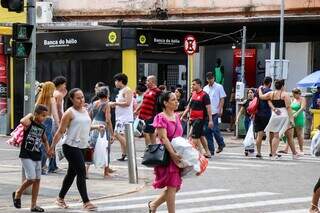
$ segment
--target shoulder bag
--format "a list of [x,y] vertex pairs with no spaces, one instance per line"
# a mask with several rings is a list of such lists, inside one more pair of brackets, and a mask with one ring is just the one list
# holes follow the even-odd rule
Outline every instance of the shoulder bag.
[[[168,165],[170,161],[170,157],[169,153],[165,147],[165,145],[161,143],[162,144],[149,144],[145,151],[144,152],[143,161],[142,159],[142,164],[148,167],[162,166],[166,166]],[[172,136],[173,138],[176,132],[178,123],[176,114],[176,121],[175,130]]]

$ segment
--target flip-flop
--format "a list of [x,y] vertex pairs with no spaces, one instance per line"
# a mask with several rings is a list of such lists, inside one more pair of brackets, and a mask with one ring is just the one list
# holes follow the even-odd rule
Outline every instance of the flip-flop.
[[42,212],[46,211],[42,208],[38,206],[36,206],[32,208],[29,210],[32,212]]
[[20,209],[21,207],[21,199],[17,199],[15,198],[16,192],[13,192],[12,194],[12,198],[14,207]]

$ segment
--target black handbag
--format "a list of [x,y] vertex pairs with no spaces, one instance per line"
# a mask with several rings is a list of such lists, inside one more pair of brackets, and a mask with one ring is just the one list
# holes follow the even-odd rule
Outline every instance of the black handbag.
[[[144,153],[142,164],[148,167],[162,166],[166,166],[169,164],[170,160],[169,152],[166,149],[164,144],[149,144]],[[173,134],[174,137],[177,127],[177,120],[176,118],[176,123],[175,130]]]
[[163,144],[149,144],[144,153],[142,164],[148,167],[163,166],[165,166],[169,164],[170,157],[168,152]]

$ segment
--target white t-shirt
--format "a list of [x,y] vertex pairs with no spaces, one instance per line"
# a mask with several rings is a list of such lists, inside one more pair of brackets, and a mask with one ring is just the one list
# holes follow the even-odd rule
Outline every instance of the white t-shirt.
[[203,89],[209,96],[210,97],[211,105],[212,114],[220,113],[219,112],[219,107],[220,99],[226,97],[226,94],[222,85],[217,83],[214,83],[212,86],[206,85]]
[[[116,106],[115,109],[115,117],[116,121],[123,123],[132,122],[133,122],[133,98],[129,106],[127,107]],[[116,102],[121,102],[125,101],[124,95],[126,91],[130,90],[131,89],[127,87],[123,87],[119,92],[116,98]]]

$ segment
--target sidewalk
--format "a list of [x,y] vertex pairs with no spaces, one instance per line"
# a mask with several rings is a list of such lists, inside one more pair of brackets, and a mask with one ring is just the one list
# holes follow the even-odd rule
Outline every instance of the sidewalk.
[[[137,192],[143,189],[149,181],[150,184],[152,177],[152,171],[147,170],[143,171],[139,171],[139,184],[129,184],[128,177],[127,161],[122,163],[112,162],[112,168],[116,170],[112,178],[103,179],[103,169],[97,169],[93,166],[90,167],[89,178],[87,181],[87,187],[90,200],[96,200],[124,195]],[[11,195],[21,183],[21,166],[19,158],[18,159],[19,150],[12,148],[5,143],[8,137],[0,137],[0,183],[1,187],[0,200],[0,211],[7,210],[12,210],[12,200]],[[40,206],[43,205],[54,205],[55,198],[57,197],[67,168],[67,162],[63,159],[60,165],[61,171],[55,174],[42,175],[41,184],[38,202]],[[81,202],[80,196],[76,187],[76,178],[66,197],[66,201],[68,204],[72,204]],[[31,195],[26,195],[22,197],[23,207],[29,207],[31,199]],[[117,150],[116,144],[114,150]]]

